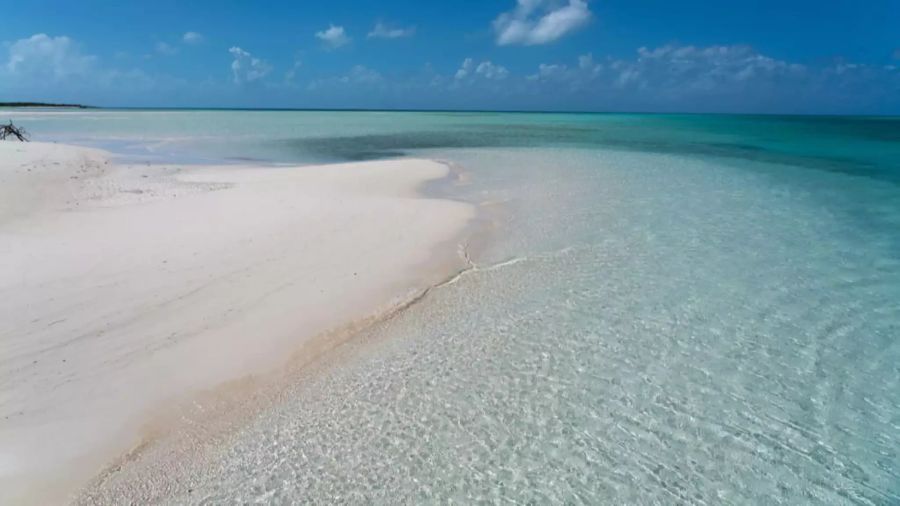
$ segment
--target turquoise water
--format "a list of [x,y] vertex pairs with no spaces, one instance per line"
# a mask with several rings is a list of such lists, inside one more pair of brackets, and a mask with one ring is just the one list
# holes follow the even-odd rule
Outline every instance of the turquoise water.
[[305,162],[413,155],[450,160],[467,172],[466,183],[439,191],[479,205],[496,226],[489,245],[472,253],[477,268],[356,340],[342,365],[289,386],[274,405],[196,465],[123,475],[106,493],[128,495],[139,502],[409,503],[462,502],[668,504],[900,504],[900,118],[467,113],[96,111],[87,113],[17,118],[35,137],[111,147],[125,157],[190,161],[219,159]]

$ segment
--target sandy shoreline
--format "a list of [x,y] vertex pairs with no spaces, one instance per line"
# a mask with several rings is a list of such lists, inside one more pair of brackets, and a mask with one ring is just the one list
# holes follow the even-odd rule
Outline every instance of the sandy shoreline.
[[173,166],[116,166],[103,151],[52,144],[0,143],[0,306],[0,503],[41,503],[62,501],[138,441],[144,415],[158,405],[181,401],[226,382],[275,369],[316,336],[391,309],[457,269],[454,240],[474,214],[467,204],[418,196],[415,189],[425,182],[446,176],[448,167],[433,161],[412,159],[291,168],[229,166],[180,168]]

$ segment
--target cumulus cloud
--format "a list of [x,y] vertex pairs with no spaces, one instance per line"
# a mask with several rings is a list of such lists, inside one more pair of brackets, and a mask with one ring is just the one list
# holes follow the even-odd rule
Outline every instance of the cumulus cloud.
[[367,38],[372,38],[393,39],[409,37],[415,35],[416,27],[412,26],[404,28],[391,27],[381,22],[377,22],[371,31],[367,34]]
[[587,72],[592,75],[596,75],[600,73],[603,69],[603,65],[594,61],[593,55],[592,53],[588,53],[578,57],[579,70],[580,69]]
[[455,78],[459,80],[468,77],[474,69],[475,66],[473,58],[466,58],[462,63],[460,67],[455,74]]
[[568,67],[563,64],[545,64],[543,63],[538,65],[538,72],[535,74],[527,76],[526,79],[531,81],[555,79],[565,75],[568,71]]
[[27,99],[69,102],[85,102],[91,100],[91,96],[101,98],[94,103],[119,99],[129,93],[145,92],[151,89],[171,88],[180,85],[180,81],[165,75],[152,76],[139,69],[118,69],[104,66],[98,57],[86,53],[76,41],[66,36],[55,36],[39,33],[29,37],[0,45],[6,52],[6,59],[0,54],[0,89],[8,95]]
[[375,70],[362,65],[355,65],[345,74],[311,81],[308,86],[308,90],[312,91],[337,87],[359,86],[370,87],[379,87],[384,85],[388,82],[380,73]]
[[59,80],[77,76],[84,76],[90,74],[94,69],[98,59],[94,56],[82,53],[79,47],[73,40],[66,36],[52,37],[40,32],[28,38],[18,40],[9,45],[8,52],[8,59],[5,65],[5,71],[14,76]]
[[[316,104],[406,107],[483,107],[624,110],[754,112],[886,113],[900,111],[900,70],[898,65],[869,65],[837,59],[829,63],[802,65],[760,53],[752,47],[737,45],[698,46],[672,44],[635,50],[630,57],[616,58],[587,53],[567,61],[544,61],[531,72],[515,73],[487,59],[465,58],[458,67],[441,71],[427,66],[422,73],[385,76],[373,69],[358,64],[345,72],[310,82],[301,80],[299,56],[284,65],[276,83],[272,78],[273,66],[240,47],[230,48],[232,81],[239,84],[266,81],[266,90],[280,89],[286,97],[294,99],[305,90],[315,90]],[[159,74],[150,75],[139,69],[113,68],[107,65],[123,65],[127,55],[105,62],[87,52],[70,37],[39,34],[0,45],[0,90],[11,96],[104,104],[127,104],[146,96],[181,97],[201,84]],[[211,81],[197,96],[202,101],[214,88],[231,93],[230,78]]]
[[588,23],[592,15],[585,0],[569,0],[565,5],[553,0],[517,0],[517,6],[511,11],[503,13],[494,20],[493,25],[496,35],[496,42],[500,45],[510,45],[514,44],[529,45],[537,45],[552,42],[581,27]]
[[475,73],[490,80],[501,80],[506,78],[509,73],[505,67],[498,65],[496,65],[489,61],[482,61],[476,68]]
[[566,64],[558,63],[549,64],[545,63],[539,64],[537,73],[525,77],[528,81],[540,83],[553,83],[557,86],[563,86],[568,92],[577,92],[592,88],[597,88],[597,79],[605,69],[604,64],[595,61],[591,52],[577,57],[577,65],[570,66]]
[[763,84],[784,81],[796,82],[807,75],[808,69],[802,65],[794,64],[762,55],[746,45],[698,47],[670,44],[652,49],[644,47],[639,48],[634,60],[608,58],[603,62],[597,62],[590,53],[580,56],[576,67],[568,67],[562,64],[540,64],[537,73],[528,77],[533,81],[559,81],[580,84],[596,81],[596,85],[622,89],[645,90],[656,96],[666,95],[670,96],[722,91],[737,92]]
[[618,84],[622,86],[636,85],[643,86],[652,85],[674,91],[710,90],[727,86],[738,88],[744,82],[803,76],[807,69],[802,65],[789,63],[760,54],[748,46],[739,45],[698,47],[692,46],[680,46],[671,44],[652,49],[639,47],[637,61],[618,64],[619,76]]
[[254,82],[265,77],[272,70],[272,66],[268,62],[252,56],[252,54],[239,47],[235,46],[229,49],[229,53],[233,56],[231,67],[234,82],[238,84]]
[[460,67],[456,72],[454,76],[457,81],[479,77],[489,80],[500,80],[504,79],[509,75],[509,71],[505,67],[495,64],[488,60],[482,61],[476,65],[475,61],[471,58],[466,58],[462,63]]
[[351,41],[350,37],[345,33],[345,29],[341,26],[330,25],[328,29],[316,32],[315,37],[319,39],[327,46],[333,49],[338,48],[347,44]]
[[198,44],[204,41],[205,37],[201,34],[197,32],[192,31],[188,31],[183,35],[182,39],[184,43],[191,44]]
[[827,65],[803,65],[761,54],[750,46],[728,45],[697,46],[669,44],[653,48],[639,47],[632,58],[617,59],[609,57],[597,60],[589,53],[578,57],[576,64],[541,63],[534,74],[526,76],[525,82],[531,96],[552,97],[561,104],[578,108],[589,107],[600,109],[777,112],[803,112],[816,111],[849,112],[870,110],[878,104],[880,109],[900,106],[900,72],[894,66],[875,66],[837,60]]
[[302,61],[296,58],[292,66],[285,74],[284,78],[286,82],[291,82],[295,79],[297,72],[302,66]]
[[379,72],[362,65],[354,65],[347,75],[341,77],[340,81],[345,83],[368,84],[374,84],[382,82],[384,79]]
[[155,47],[156,52],[160,54],[170,56],[168,55],[173,55],[178,53],[178,49],[175,47],[165,42],[158,42]]

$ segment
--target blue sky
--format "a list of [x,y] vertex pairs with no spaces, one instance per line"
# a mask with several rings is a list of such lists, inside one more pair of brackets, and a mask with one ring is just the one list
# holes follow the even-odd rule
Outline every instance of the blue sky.
[[900,113],[900,0],[845,1],[765,0],[735,2],[688,0],[634,0],[354,1],[193,1],[156,0],[152,2],[0,0],[0,100],[70,101],[105,106],[390,108],[845,113]]

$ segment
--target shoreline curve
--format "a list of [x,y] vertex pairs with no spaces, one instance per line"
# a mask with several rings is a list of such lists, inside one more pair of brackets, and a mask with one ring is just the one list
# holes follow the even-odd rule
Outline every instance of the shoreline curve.
[[[0,180],[10,195],[20,188],[27,198],[13,199],[0,215],[0,250],[13,261],[0,270],[0,293],[15,294],[3,303],[0,415],[0,488],[5,501],[41,503],[66,501],[122,457],[147,444],[149,413],[166,411],[159,407],[191,404],[221,387],[266,383],[260,379],[307,354],[306,364],[349,339],[360,323],[376,321],[404,308],[430,287],[460,269],[455,247],[476,215],[473,205],[422,195],[422,184],[448,177],[449,166],[431,160],[405,159],[296,167],[115,165],[106,152],[64,145],[31,143],[0,145]],[[164,418],[151,423],[158,431],[167,426]]]

